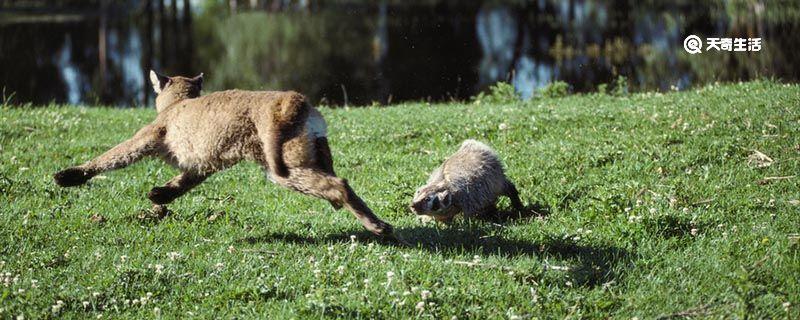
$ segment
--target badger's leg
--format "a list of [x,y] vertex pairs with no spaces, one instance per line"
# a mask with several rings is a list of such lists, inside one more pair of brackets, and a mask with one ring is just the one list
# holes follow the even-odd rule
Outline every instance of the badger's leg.
[[131,139],[121,143],[98,157],[78,166],[73,167],[60,171],[54,175],[55,182],[60,186],[65,187],[82,185],[94,176],[100,173],[125,167],[149,155],[155,155],[158,147],[161,143],[165,132],[165,128],[149,125],[139,130]]
[[306,168],[290,168],[289,176],[285,178],[279,177],[273,177],[277,183],[284,186],[302,193],[327,200],[332,203],[340,204],[353,213],[356,217],[368,231],[378,235],[388,235],[392,233],[392,226],[378,218],[355,192],[351,188],[345,179],[342,179],[316,169]]
[[519,197],[519,193],[517,189],[513,183],[506,179],[505,188],[504,192],[506,196],[508,196],[513,206],[516,210],[521,211],[525,209],[520,198]]
[[464,213],[465,218],[475,218],[482,219],[497,220],[498,216],[498,211],[495,203],[492,204],[474,211],[465,210]]
[[186,171],[174,177],[163,186],[152,188],[148,195],[147,195],[153,204],[161,205],[170,203],[204,181],[211,174],[202,174]]

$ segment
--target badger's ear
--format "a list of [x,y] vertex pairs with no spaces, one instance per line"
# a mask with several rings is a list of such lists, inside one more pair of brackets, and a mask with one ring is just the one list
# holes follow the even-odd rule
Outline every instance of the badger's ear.
[[190,83],[191,82],[201,88],[202,88],[203,80],[204,73],[200,73],[200,74],[190,79]]
[[150,70],[150,80],[153,86],[154,91],[158,94],[160,94],[163,89],[167,84],[169,81],[169,77],[159,74],[152,70]]
[[442,208],[449,208],[452,204],[452,197],[449,190],[446,190],[441,192],[437,195]]

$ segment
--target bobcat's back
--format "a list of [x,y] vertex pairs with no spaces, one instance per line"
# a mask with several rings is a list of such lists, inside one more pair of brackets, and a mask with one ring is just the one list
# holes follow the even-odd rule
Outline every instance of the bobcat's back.
[[[319,136],[326,135],[325,123],[318,111],[304,101],[303,96],[294,92],[229,90],[209,94],[192,99],[185,100],[168,107],[156,119],[157,124],[165,127],[164,148],[163,156],[173,165],[186,170],[207,171],[216,171],[233,165],[242,160],[258,160],[264,157],[264,142],[259,137],[259,131],[269,131],[273,128],[289,127],[294,129],[287,132],[287,144],[291,143],[291,137],[301,135],[308,130]],[[278,129],[267,134],[279,135]]]

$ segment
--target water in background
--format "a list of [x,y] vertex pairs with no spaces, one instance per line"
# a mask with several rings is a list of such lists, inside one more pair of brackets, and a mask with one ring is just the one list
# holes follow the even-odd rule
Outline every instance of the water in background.
[[[715,82],[774,77],[790,82],[800,79],[800,5],[793,1],[650,1],[651,5],[640,6],[631,1],[469,1],[327,1],[321,6],[315,1],[261,0],[241,1],[233,8],[227,0],[138,0],[112,2],[108,5],[73,4],[60,7],[42,6],[18,7],[0,2],[0,89],[15,102],[93,104],[128,106],[152,105],[153,94],[145,73],[152,68],[167,74],[194,75],[204,71],[206,92],[232,88],[296,90],[307,94],[314,103],[359,105],[414,100],[465,100],[497,81],[510,81],[524,98],[531,97],[538,89],[555,80],[567,81],[575,92],[593,91],[621,75],[627,77],[631,90],[674,90]],[[762,51],[749,53],[713,52],[690,55],[683,50],[683,39],[687,36],[762,38]]]

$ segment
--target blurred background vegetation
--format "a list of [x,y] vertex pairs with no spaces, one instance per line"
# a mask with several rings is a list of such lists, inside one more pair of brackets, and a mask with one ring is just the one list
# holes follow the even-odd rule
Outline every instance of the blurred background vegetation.
[[[679,90],[706,83],[770,77],[796,82],[800,68],[798,32],[800,28],[800,1],[733,0],[725,1],[540,0],[492,1],[421,0],[417,1],[213,0],[60,0],[0,0],[0,83],[5,101],[40,104],[55,102],[133,106],[149,105],[153,98],[145,73],[152,68],[167,74],[206,74],[206,91],[234,88],[297,90],[309,95],[315,103],[361,105],[411,100],[466,100],[499,81],[508,81],[522,98],[529,98],[554,81],[566,82],[572,92],[596,91],[598,87],[624,77],[630,90]],[[683,51],[683,39],[690,34],[706,37],[763,38],[761,52],[706,52],[692,56]]]

